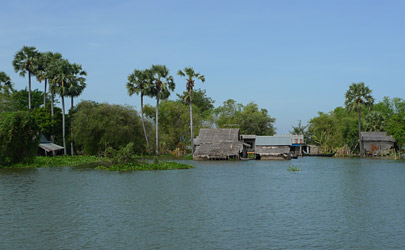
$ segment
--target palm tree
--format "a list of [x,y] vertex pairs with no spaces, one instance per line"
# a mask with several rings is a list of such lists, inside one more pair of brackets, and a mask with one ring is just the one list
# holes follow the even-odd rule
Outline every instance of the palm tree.
[[82,66],[75,63],[71,65],[71,72],[69,80],[69,86],[66,95],[71,97],[71,109],[70,111],[71,115],[70,119],[71,123],[70,129],[71,135],[71,155],[74,155],[74,150],[73,129],[73,119],[74,97],[80,96],[86,86],[86,82],[85,84],[87,73],[83,70],[82,71]]
[[63,140],[64,154],[67,154],[66,150],[65,129],[65,104],[64,97],[67,95],[71,77],[72,77],[72,65],[65,59],[61,59],[55,61],[51,66],[50,70],[52,77],[50,80],[51,86],[51,91],[58,93],[61,98],[62,104],[62,132]]
[[170,94],[170,89],[172,92],[175,88],[175,84],[172,76],[169,75],[169,71],[165,65],[152,65],[151,70],[151,85],[152,83],[151,94],[152,96],[156,97],[156,116],[155,120],[156,124],[156,154],[159,155],[159,143],[158,130],[159,124],[158,120],[159,116],[159,100],[168,98]]
[[358,83],[353,83],[349,86],[349,90],[345,93],[345,104],[347,112],[358,111],[358,131],[360,151],[360,156],[364,156],[364,150],[363,145],[361,139],[361,110],[363,106],[370,110],[374,102],[374,98],[371,95],[372,90],[371,90],[362,82]]
[[[50,72],[51,64],[56,60],[62,59],[62,55],[60,53],[46,52],[44,53],[40,53],[39,59],[37,64],[35,66],[35,75],[37,79],[38,82],[42,82],[44,79],[44,108],[46,105],[46,101],[47,89],[48,79],[51,77]],[[51,111],[53,114],[53,96],[51,100],[52,104]]]
[[145,70],[137,70],[135,69],[133,73],[128,76],[128,80],[127,87],[128,93],[131,97],[134,94],[140,94],[141,98],[141,117],[145,139],[147,144],[148,154],[150,154],[150,147],[148,137],[146,131],[144,120],[143,103],[143,99],[144,95],[150,96],[151,80],[151,71],[147,69]]
[[23,48],[15,54],[15,56],[13,62],[12,62],[15,72],[20,72],[20,76],[25,77],[25,75],[28,71],[28,78],[29,80],[28,89],[29,110],[31,110],[31,74],[33,74],[35,69],[35,65],[37,62],[40,54],[36,49],[35,47],[23,46]]
[[10,90],[12,90],[13,89],[11,80],[9,76],[4,72],[0,72],[0,91],[4,90],[4,93],[8,93],[9,95]]
[[[205,79],[204,75],[200,75],[199,73],[196,73],[192,67],[185,67],[184,72],[180,69],[177,74],[180,76],[186,77],[187,80],[186,87],[188,94],[185,99],[188,99],[190,107],[190,121],[191,139],[191,143],[192,153],[194,153],[194,145],[193,140],[194,136],[193,131],[193,125],[192,104],[192,96],[194,85],[195,79],[201,80],[201,82],[205,83]],[[187,100],[184,101],[187,102]]]

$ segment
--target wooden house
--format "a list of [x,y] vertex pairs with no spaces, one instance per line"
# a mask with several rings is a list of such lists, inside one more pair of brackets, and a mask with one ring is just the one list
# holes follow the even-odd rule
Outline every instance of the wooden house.
[[204,128],[206,129],[200,129],[199,135],[194,141],[195,151],[194,149],[193,160],[221,160],[240,159],[241,157],[245,157],[248,145],[243,143],[240,139],[239,129]]
[[362,141],[366,156],[367,155],[371,155],[375,156],[380,155],[387,155],[391,153],[394,148],[394,145],[395,141],[393,137],[386,134],[386,132],[361,132],[361,141]]
[[291,159],[291,137],[287,136],[279,135],[273,136],[256,136],[255,147],[255,152],[258,159]]

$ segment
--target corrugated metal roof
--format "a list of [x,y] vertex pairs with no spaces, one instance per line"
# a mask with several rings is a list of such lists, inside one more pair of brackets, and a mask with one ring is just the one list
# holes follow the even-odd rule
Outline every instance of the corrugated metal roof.
[[53,143],[40,143],[39,146],[40,147],[46,151],[48,152],[55,151],[63,149],[64,148],[60,146]]
[[291,138],[286,136],[256,136],[256,146],[263,146],[267,145],[272,146],[277,146],[286,145],[290,146],[291,144]]

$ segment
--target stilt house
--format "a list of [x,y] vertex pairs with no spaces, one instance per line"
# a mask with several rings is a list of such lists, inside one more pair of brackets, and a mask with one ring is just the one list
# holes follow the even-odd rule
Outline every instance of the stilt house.
[[239,129],[216,129],[208,128],[206,129],[201,129],[198,137],[194,141],[195,150],[193,157],[194,160],[221,160],[240,159],[246,152],[246,145],[240,140],[240,136]]

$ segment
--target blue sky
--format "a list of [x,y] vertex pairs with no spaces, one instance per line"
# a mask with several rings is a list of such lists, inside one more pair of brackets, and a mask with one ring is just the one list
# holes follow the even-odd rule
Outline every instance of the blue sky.
[[[275,124],[278,133],[286,133],[301,120],[305,123],[320,111],[328,112],[344,104],[344,94],[351,82],[365,82],[373,91],[373,95],[378,102],[385,96],[405,98],[405,26],[405,1],[259,1],[253,0],[247,1],[189,1],[185,0],[163,1],[40,1],[14,0],[3,2],[0,11],[0,71],[5,71],[12,79],[17,89],[25,88],[28,80],[15,74],[11,63],[15,53],[24,45],[35,46],[41,51],[59,52],[70,61],[81,64],[88,74],[86,90],[79,99],[131,105],[139,109],[140,98],[136,96],[129,97],[125,87],[128,75],[135,69],[147,68],[154,64],[166,64],[175,78],[176,89],[171,98],[185,90],[185,80],[177,76],[176,71],[190,65],[206,76],[206,82],[195,86],[206,89],[208,95],[216,101],[215,106],[230,98],[245,104],[254,101],[261,108],[266,108],[271,116],[277,119]],[[33,86],[42,90],[42,85],[34,80]],[[147,103],[155,103],[149,99]]]

